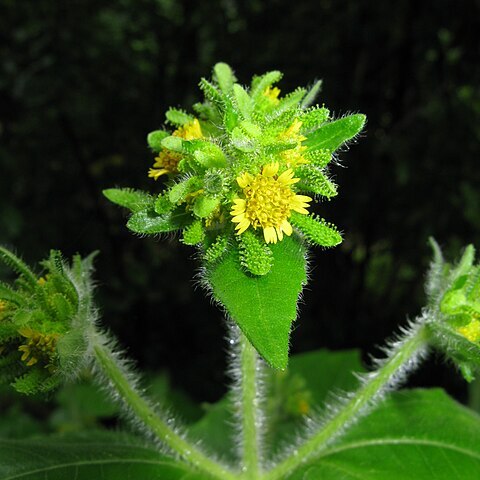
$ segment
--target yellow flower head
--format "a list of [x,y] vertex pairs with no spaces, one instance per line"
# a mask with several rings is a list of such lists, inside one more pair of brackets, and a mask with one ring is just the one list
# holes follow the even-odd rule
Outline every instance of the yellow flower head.
[[231,211],[232,220],[236,225],[237,234],[241,234],[251,226],[255,229],[262,227],[266,243],[275,243],[283,238],[283,234],[291,235],[292,227],[288,220],[292,210],[302,214],[308,214],[307,207],[312,198],[302,195],[297,195],[290,187],[300,180],[294,177],[293,169],[288,169],[278,176],[279,162],[273,162],[264,166],[260,174],[253,176],[247,172],[242,173],[237,179],[237,183],[243,190],[244,198],[238,198],[234,200],[234,205]]
[[280,93],[281,92],[279,88],[268,86],[263,93],[263,96],[267,98],[274,105],[278,105],[279,101],[278,97]]
[[[174,174],[178,173],[178,163],[182,158],[181,154],[164,148],[155,159],[153,167],[149,169],[148,176],[156,180],[161,176],[165,174]],[[203,138],[203,135],[199,121],[195,118],[194,120],[175,130],[172,135],[186,140],[190,140]]]
[[0,313],[4,311],[7,307],[7,305],[5,301],[1,300],[0,301]]
[[155,158],[155,162],[152,168],[149,169],[148,176],[157,180],[161,176],[165,174],[173,174],[178,173],[178,164],[182,157],[179,153],[169,150],[165,149]]
[[475,343],[480,340],[480,320],[474,319],[465,326],[457,328],[457,332],[471,342]]
[[180,127],[174,131],[172,135],[179,137],[185,140],[190,140],[203,138],[203,135],[199,121],[195,118],[194,120]]
[[296,143],[296,147],[283,151],[281,154],[287,165],[293,167],[302,164],[308,163],[303,154],[307,147],[301,144],[307,138],[300,133],[300,129],[303,123],[299,120],[295,119],[288,129],[287,129],[279,135],[279,139],[292,143]]
[[18,331],[26,340],[25,343],[18,347],[18,349],[22,354],[21,360],[26,363],[27,366],[32,366],[41,361],[47,364],[47,366],[51,364],[51,361],[55,355],[56,350],[56,346],[59,336],[58,334],[44,334],[33,330],[29,328],[23,328]]

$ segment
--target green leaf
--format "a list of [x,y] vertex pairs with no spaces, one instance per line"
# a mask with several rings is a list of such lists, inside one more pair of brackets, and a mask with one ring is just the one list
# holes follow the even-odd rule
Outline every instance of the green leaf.
[[322,84],[322,80],[317,80],[314,84],[309,90],[304,98],[301,103],[301,108],[306,108],[312,104],[315,100],[318,94],[321,90]]
[[147,142],[152,151],[159,153],[162,149],[163,148],[161,143],[163,139],[164,139],[169,136],[170,136],[170,133],[164,130],[155,130],[157,131],[150,132],[147,137]]
[[184,141],[181,137],[175,136],[169,136],[164,138],[161,142],[161,146],[166,149],[176,152],[182,153],[184,150]]
[[185,465],[158,453],[155,449],[145,446],[139,441],[121,434],[97,434],[87,436],[57,437],[26,441],[0,440],[0,479],[5,480],[63,480],[67,479],[84,480],[98,479],[105,480],[137,480],[142,479],[157,480],[204,480],[208,478]]
[[173,108],[170,108],[165,115],[169,123],[178,126],[182,126],[193,121],[194,117],[181,110]]
[[331,444],[317,459],[302,467],[287,479],[292,480],[312,480],[320,478],[324,480],[410,480],[454,480],[477,479],[480,471],[480,417],[451,399],[446,393],[439,389],[406,391],[394,394],[378,409],[349,430],[340,440]]
[[354,137],[363,129],[366,120],[366,116],[362,114],[355,114],[324,124],[307,136],[307,140],[303,142],[309,149],[327,149],[333,152],[336,150],[343,144]]
[[253,277],[244,271],[240,264],[238,250],[232,249],[219,263],[212,267],[207,267],[207,279],[211,286],[214,296],[225,308],[263,358],[273,367],[283,369],[287,366],[288,356],[289,336],[292,322],[296,319],[298,297],[306,281],[305,248],[295,239],[287,237],[280,242],[271,246],[274,260],[270,273],[261,277]]
[[163,233],[181,229],[190,223],[191,219],[191,215],[183,211],[176,211],[162,215],[157,214],[151,210],[143,210],[132,215],[127,223],[127,227],[132,231],[136,233],[154,234],[159,233]]
[[206,218],[210,216],[220,204],[220,200],[219,198],[203,195],[198,197],[195,202],[193,207],[193,211],[196,216],[200,218]]
[[137,212],[145,209],[151,206],[153,202],[153,197],[148,193],[130,188],[122,188],[120,189],[114,188],[103,190],[103,195],[113,203],[129,209],[133,212]]
[[215,65],[213,70],[215,79],[219,85],[220,89],[226,94],[230,94],[234,83],[236,80],[235,76],[232,70],[228,64],[220,62]]
[[253,108],[253,103],[252,99],[243,87],[236,83],[233,87],[234,94],[236,103],[240,112],[245,119],[249,119],[251,115]]

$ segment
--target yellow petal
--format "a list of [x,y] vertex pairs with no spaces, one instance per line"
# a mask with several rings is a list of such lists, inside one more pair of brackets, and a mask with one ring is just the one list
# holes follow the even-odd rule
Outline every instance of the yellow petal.
[[279,163],[277,162],[273,162],[264,166],[262,171],[262,175],[268,177],[272,177],[277,174],[279,167]]
[[238,184],[242,189],[247,187],[250,183],[252,181],[252,177],[251,176],[248,172],[245,172],[242,174],[236,179]]
[[249,228],[250,224],[251,223],[247,220],[249,219],[245,219],[237,225],[235,229],[238,230],[237,233],[237,234],[241,234]]
[[286,220],[285,219],[282,223],[281,228],[286,235],[289,236],[291,235],[293,230],[291,224]]
[[238,215],[233,217],[232,220],[232,222],[237,223],[243,222],[246,218],[244,213],[242,213]]
[[303,202],[311,202],[312,200],[312,198],[308,196],[302,195],[295,195],[295,200],[297,200]]
[[309,214],[308,210],[302,207],[297,207],[295,206],[291,209],[299,213],[307,215],[308,214]]
[[264,238],[266,243],[277,243],[277,235],[274,227],[267,227],[265,228],[264,229]]
[[281,227],[276,227],[276,233],[278,237],[278,240],[281,241],[283,240],[283,232]]

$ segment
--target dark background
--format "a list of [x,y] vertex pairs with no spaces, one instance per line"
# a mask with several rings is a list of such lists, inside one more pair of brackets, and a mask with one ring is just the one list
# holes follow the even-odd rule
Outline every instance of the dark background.
[[[320,206],[319,212],[343,230],[346,241],[334,251],[313,251],[311,277],[292,339],[292,353],[324,347],[335,349],[358,347],[365,353],[378,353],[376,347],[410,316],[418,314],[424,301],[422,285],[430,253],[426,240],[433,234],[451,256],[467,243],[480,244],[480,173],[477,167],[480,153],[480,10],[479,1],[399,0],[392,2],[348,0],[290,1],[225,0],[221,1],[151,0],[80,1],[30,0],[0,0],[0,243],[13,246],[31,263],[47,255],[49,248],[60,248],[66,255],[101,250],[97,264],[98,300],[105,322],[143,369],[169,369],[175,384],[198,400],[215,400],[225,391],[225,329],[221,315],[192,280],[198,266],[192,249],[170,239],[136,238],[125,229],[126,215],[100,195],[104,187],[129,186],[158,191],[160,186],[146,177],[153,158],[145,144],[146,133],[161,126],[167,106],[187,107],[201,98],[196,84],[220,60],[233,66],[240,82],[248,83],[252,75],[277,68],[286,74],[280,85],[283,93],[322,77],[324,86],[320,99],[336,114],[364,112],[369,122],[362,138],[341,156],[343,166],[331,170],[340,187],[339,197]],[[465,401],[466,388],[455,372],[434,358],[411,380],[413,385],[441,385]]]

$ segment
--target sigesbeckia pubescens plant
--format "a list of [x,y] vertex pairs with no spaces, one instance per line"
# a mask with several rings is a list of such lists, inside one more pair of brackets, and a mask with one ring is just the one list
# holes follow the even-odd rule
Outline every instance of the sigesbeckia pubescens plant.
[[341,243],[342,238],[337,228],[314,212],[313,200],[332,199],[337,193],[337,187],[330,178],[328,168],[338,149],[362,130],[366,116],[357,114],[333,120],[326,106],[313,105],[320,88],[320,81],[310,89],[299,88],[283,97],[275,85],[283,76],[278,70],[254,77],[249,87],[240,86],[228,64],[220,63],[215,66],[212,82],[202,79],[199,86],[205,97],[204,102],[195,104],[191,113],[172,108],[166,112],[166,123],[173,126],[174,130],[158,130],[148,134],[148,143],[157,156],[148,176],[155,180],[166,179],[155,194],[131,189],[110,189],[103,192],[110,200],[131,210],[132,214],[127,225],[134,233],[157,234],[174,231],[180,232],[182,242],[198,247],[203,265],[203,283],[225,309],[265,360],[274,367],[285,368],[287,364],[290,328],[296,316],[298,298],[306,279],[306,251],[309,245],[333,247]]
[[[199,85],[206,99],[194,105],[192,114],[173,108],[166,113],[168,128],[149,133],[148,142],[156,157],[148,173],[154,193],[126,188],[105,190],[106,198],[132,211],[126,226],[135,233],[154,235],[178,231],[182,242],[199,249],[202,283],[233,320],[228,322],[232,386],[230,394],[211,409],[190,431],[168,412],[148,399],[116,343],[102,332],[93,303],[92,256],[82,260],[77,254],[70,265],[54,250],[37,273],[11,252],[0,247],[0,256],[19,276],[13,284],[0,284],[0,381],[11,383],[17,391],[27,394],[49,392],[66,379],[73,379],[84,369],[95,371],[97,383],[117,401],[132,424],[155,442],[151,447],[114,435],[85,449],[81,442],[73,444],[35,445],[36,455],[31,458],[21,444],[6,444],[0,451],[0,477],[44,479],[53,471],[66,478],[118,480],[146,478],[239,480],[394,479],[476,479],[480,470],[480,419],[441,395],[420,393],[396,398],[372,424],[355,426],[415,369],[433,346],[445,354],[470,382],[480,366],[480,266],[474,264],[474,247],[468,246],[458,264],[446,263],[433,239],[434,257],[427,280],[427,305],[384,350],[385,358],[375,361],[372,372],[358,375],[353,391],[329,402],[321,412],[313,403],[318,374],[333,378],[341,367],[329,352],[316,353],[287,368],[290,329],[297,315],[297,301],[307,278],[307,251],[311,246],[334,247],[343,240],[337,228],[315,213],[314,200],[330,199],[338,192],[329,175],[329,163],[338,159],[336,151],[362,131],[366,117],[359,114],[332,119],[326,107],[313,104],[321,86],[319,81],[309,90],[300,88],[282,97],[276,85],[282,75],[275,71],[253,78],[250,87],[242,87],[227,64],[216,64],[212,82],[202,79]],[[200,431],[211,448],[215,422],[225,418],[230,408],[235,416],[234,443],[223,432],[212,451],[191,434]],[[283,417],[293,416],[301,419],[294,435]],[[268,449],[285,433],[290,433],[282,448]],[[275,416],[282,427],[275,430]]]

